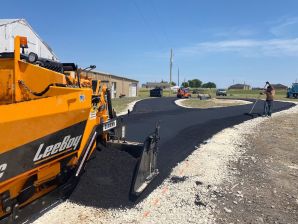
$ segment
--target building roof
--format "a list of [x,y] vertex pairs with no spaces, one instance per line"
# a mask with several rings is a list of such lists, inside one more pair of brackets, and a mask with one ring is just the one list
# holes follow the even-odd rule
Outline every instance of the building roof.
[[287,89],[288,87],[282,84],[270,84],[276,89]]
[[[271,84],[271,86],[272,86],[276,89],[287,89],[288,87],[282,84]],[[257,90],[262,90],[265,88],[261,87],[255,87],[252,89]]]
[[0,26],[5,25],[16,22],[22,19],[0,19]]
[[250,87],[250,85],[244,84],[235,84],[233,85],[232,85],[228,88],[231,89],[243,89],[245,87]]
[[[100,75],[109,76],[111,78],[119,79],[129,81],[138,83],[140,81],[132,79],[124,77],[124,76],[115,75],[113,74],[100,71],[91,71],[87,73],[95,75]],[[85,73],[84,71],[83,74]]]
[[40,37],[34,30],[30,25],[25,19],[0,19],[0,26],[4,26],[9,25],[15,23],[20,23],[25,25],[29,27],[31,30],[37,37],[45,46],[49,51],[52,55],[54,55],[55,58],[58,58],[54,52],[53,51],[51,47],[44,41],[40,38]]
[[143,85],[150,86],[169,86],[171,85],[167,82],[148,82],[145,84]]

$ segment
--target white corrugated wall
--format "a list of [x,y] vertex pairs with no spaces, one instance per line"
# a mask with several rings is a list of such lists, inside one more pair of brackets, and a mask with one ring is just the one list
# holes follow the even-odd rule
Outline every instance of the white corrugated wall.
[[22,19],[10,20],[1,20],[0,18],[0,52],[13,52],[14,50],[14,37],[18,35],[21,36],[26,36],[28,40],[28,49],[25,49],[25,53],[33,52],[35,53],[40,57],[46,58],[54,60],[59,60],[50,48],[34,31],[31,27],[26,21]]

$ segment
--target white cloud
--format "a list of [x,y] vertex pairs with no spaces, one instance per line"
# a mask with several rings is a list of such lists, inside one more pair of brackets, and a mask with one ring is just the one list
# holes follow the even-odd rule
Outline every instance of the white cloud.
[[273,39],[265,40],[247,39],[227,40],[219,41],[201,42],[196,44],[192,46],[180,48],[176,52],[177,55],[186,56],[190,56],[200,54],[212,53],[229,52],[233,52],[241,55],[242,56],[250,57],[269,56],[277,57],[282,56],[298,56],[298,38],[294,38],[290,39]]
[[298,17],[282,17],[272,28],[271,26],[270,31],[273,35],[281,37],[282,36],[290,36],[294,35],[297,36],[298,22]]
[[219,29],[213,30],[214,32],[213,36],[218,37],[231,38],[231,37],[235,38],[240,37],[244,38],[245,37],[249,37],[257,34],[257,31],[253,29],[247,28],[241,28],[234,27],[230,28],[226,28],[223,30]]

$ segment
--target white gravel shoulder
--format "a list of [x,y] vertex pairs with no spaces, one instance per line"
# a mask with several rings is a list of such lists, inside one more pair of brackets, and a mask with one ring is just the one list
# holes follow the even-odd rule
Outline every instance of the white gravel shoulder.
[[[213,202],[214,194],[218,191],[217,186],[225,182],[232,182],[234,169],[228,165],[232,161],[236,161],[245,151],[244,145],[245,137],[264,121],[270,118],[265,118],[259,117],[221,131],[205,142],[197,147],[195,151],[173,169],[169,177],[143,201],[135,207],[130,209],[101,209],[74,204],[67,201],[59,205],[35,221],[34,224],[51,223],[100,223],[115,224],[119,223],[128,224],[128,223],[157,224],[206,223],[215,223],[215,219],[213,215],[217,210]],[[271,119],[277,116],[289,113],[298,113],[298,104],[296,106],[284,111],[274,113]],[[225,212],[231,212],[230,208],[225,208]]]
[[193,107],[189,107],[184,105],[183,104],[182,102],[188,99],[178,99],[174,101],[176,105],[182,107],[187,108],[191,108]]
[[145,99],[138,99],[140,100],[136,100],[128,104],[124,111],[120,112],[115,115],[120,116],[122,116],[127,114],[129,109],[131,111],[132,111],[136,103]]

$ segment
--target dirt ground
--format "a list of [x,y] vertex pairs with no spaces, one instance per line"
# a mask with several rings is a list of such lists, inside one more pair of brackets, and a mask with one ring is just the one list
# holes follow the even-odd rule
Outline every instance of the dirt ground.
[[218,211],[216,218],[216,223],[298,223],[298,126],[298,113],[289,115],[285,115],[273,118],[263,118],[267,120],[252,133],[246,136],[247,142],[244,146],[246,151],[237,162],[230,163],[230,168],[234,170],[235,180],[233,183],[225,183],[220,186],[219,191],[215,192]]

